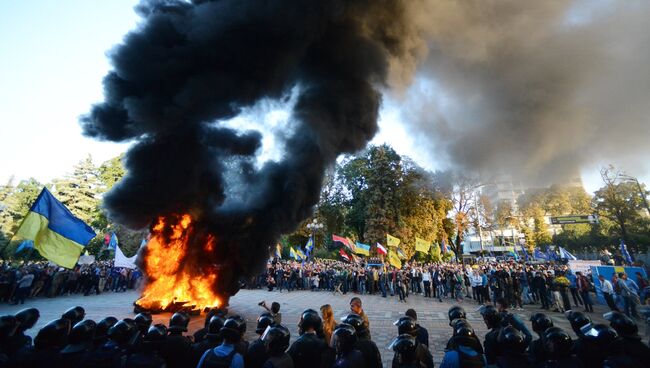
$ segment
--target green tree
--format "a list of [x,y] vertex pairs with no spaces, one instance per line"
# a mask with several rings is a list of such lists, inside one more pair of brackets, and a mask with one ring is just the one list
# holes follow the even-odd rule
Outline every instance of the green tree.
[[35,179],[31,178],[20,182],[14,188],[9,181],[2,189],[2,197],[0,201],[2,207],[0,210],[0,218],[3,236],[0,245],[3,250],[3,257],[13,257],[15,249],[18,244],[9,244],[9,241],[17,230],[25,216],[40,193],[45,186]]
[[92,224],[100,215],[99,210],[101,187],[101,183],[98,177],[98,170],[92,161],[92,157],[89,154],[88,157],[74,166],[71,174],[67,175],[63,178],[54,180],[53,185],[53,193],[57,199],[63,203],[74,215],[88,224]]
[[126,172],[123,163],[124,157],[124,153],[118,156],[113,158],[106,161],[100,165],[97,172],[99,179],[103,185],[103,189],[106,191],[110,190],[116,183],[122,179]]

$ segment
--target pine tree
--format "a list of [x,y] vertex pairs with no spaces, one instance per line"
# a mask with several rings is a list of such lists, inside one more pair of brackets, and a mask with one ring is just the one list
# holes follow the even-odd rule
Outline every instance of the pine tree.
[[101,183],[98,177],[98,170],[92,161],[92,157],[89,154],[88,157],[75,165],[71,174],[63,178],[54,181],[53,194],[60,201],[76,216],[88,224],[91,224],[99,215],[99,206],[100,200],[99,195],[101,191]]

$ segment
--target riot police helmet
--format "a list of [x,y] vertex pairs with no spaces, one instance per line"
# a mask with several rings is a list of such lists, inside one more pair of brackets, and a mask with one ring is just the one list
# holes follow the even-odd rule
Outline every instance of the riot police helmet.
[[190,318],[188,314],[183,312],[175,312],[170,319],[168,331],[171,333],[176,332],[184,332],[188,331],[188,325],[190,321]]
[[448,315],[450,324],[456,319],[466,319],[466,313],[464,309],[460,306],[456,305],[457,306],[452,306],[448,311]]
[[563,330],[557,327],[550,327],[543,332],[543,338],[542,340],[544,348],[551,360],[558,360],[570,356],[573,348],[573,342],[570,336]]
[[416,322],[412,318],[407,316],[403,316],[393,323],[398,328],[398,335],[407,334],[414,336],[416,336],[418,328]]
[[511,326],[506,327],[502,328],[498,335],[497,340],[500,350],[512,354],[523,354],[527,348],[525,337],[523,333]]
[[65,312],[63,314],[61,317],[63,319],[68,319],[71,323],[71,325],[74,325],[83,320],[85,316],[85,309],[80,306],[76,306],[69,309]]
[[64,347],[67,343],[70,330],[70,320],[61,318],[51,321],[39,330],[34,340],[34,342],[36,349],[60,348]]
[[541,335],[545,330],[554,326],[553,322],[546,314],[542,313],[534,313],[530,318],[532,326],[533,331]]
[[338,325],[332,335],[330,342],[330,347],[334,348],[338,354],[346,353],[352,350],[357,341],[356,331],[355,331],[354,327],[348,324],[343,323]]
[[17,330],[24,331],[32,328],[36,323],[40,317],[40,313],[38,309],[34,308],[27,308],[18,312],[14,315],[18,321],[19,325]]
[[285,352],[289,346],[290,337],[290,333],[288,329],[284,326],[280,325],[269,326],[261,338],[265,345],[268,352],[271,356],[276,356],[281,354]]
[[607,313],[602,316],[610,322],[610,326],[616,331],[618,335],[624,338],[639,338],[638,331],[638,327],[636,323],[631,318],[624,314],[616,311],[612,311]]
[[274,319],[268,314],[267,313],[260,315],[257,320],[256,330],[255,331],[258,335],[262,335],[265,331],[268,326],[270,326],[274,325]]

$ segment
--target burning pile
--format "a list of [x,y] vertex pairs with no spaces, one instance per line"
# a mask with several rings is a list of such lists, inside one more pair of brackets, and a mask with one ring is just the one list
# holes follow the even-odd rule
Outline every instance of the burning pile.
[[[188,247],[192,238],[197,236],[190,216],[186,214],[182,216],[171,216],[167,219],[160,217],[151,232],[151,238],[144,251],[144,268],[148,281],[143,290],[141,298],[136,303],[136,309],[142,309],[152,312],[185,310],[191,312],[199,312],[203,309],[215,307],[219,307],[222,303],[220,298],[216,294],[214,286],[218,274],[216,265],[202,266],[195,264],[188,256]],[[210,234],[201,239],[194,240],[203,242],[203,249],[207,255],[211,255],[215,245],[215,237]]]
[[[135,9],[144,20],[110,53],[113,69],[104,79],[105,101],[96,105],[81,120],[84,135],[117,142],[133,142],[124,162],[128,174],[104,196],[104,206],[111,220],[136,229],[153,228],[153,237],[138,259],[149,280],[137,305],[150,310],[223,306],[238,291],[241,279],[261,272],[273,246],[282,233],[291,232],[312,213],[319,196],[325,170],[341,154],[361,150],[376,133],[381,97],[379,88],[387,86],[389,67],[399,66],[401,57],[409,58],[414,49],[407,42],[410,26],[406,19],[405,0],[279,0],[262,2],[249,0],[143,0]],[[291,102],[290,113],[282,128],[251,130],[233,129],[232,118],[267,100]],[[276,160],[259,162],[264,133],[271,134],[283,149]]]

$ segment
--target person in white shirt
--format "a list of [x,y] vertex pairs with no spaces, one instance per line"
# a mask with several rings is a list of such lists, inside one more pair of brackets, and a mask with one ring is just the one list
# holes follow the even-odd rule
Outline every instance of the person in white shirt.
[[423,281],[425,297],[431,297],[431,278],[429,270],[425,268],[422,272],[422,281]]
[[619,311],[614,301],[613,294],[614,292],[613,287],[610,281],[606,279],[603,275],[599,275],[598,278],[600,282],[601,286],[600,287],[603,294],[605,300],[607,304],[612,311]]

